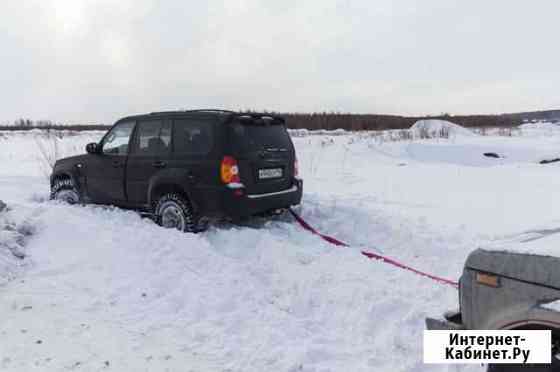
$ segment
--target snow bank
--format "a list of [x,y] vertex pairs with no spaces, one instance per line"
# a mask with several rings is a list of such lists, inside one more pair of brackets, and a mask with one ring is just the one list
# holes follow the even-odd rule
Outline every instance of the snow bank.
[[448,137],[467,136],[471,137],[476,135],[475,133],[459,125],[444,120],[431,119],[427,120],[420,120],[411,126],[410,130],[413,134],[415,138],[437,138],[442,137],[446,138]]
[[32,234],[34,230],[33,224],[30,223],[26,214],[8,208],[6,204],[0,200],[0,285],[4,284],[15,277],[21,268],[23,264],[22,260],[25,256],[25,244],[27,240]]

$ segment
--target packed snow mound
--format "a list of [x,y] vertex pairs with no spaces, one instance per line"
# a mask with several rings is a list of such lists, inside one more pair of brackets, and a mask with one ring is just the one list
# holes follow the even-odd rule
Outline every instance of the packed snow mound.
[[34,230],[33,226],[25,213],[20,213],[11,209],[0,199],[0,285],[4,284],[15,277],[22,264],[21,260],[25,257],[25,244],[29,236],[31,236]]
[[461,126],[445,120],[430,119],[428,120],[420,120],[411,126],[410,129],[414,136],[420,138],[438,138],[442,137],[444,138],[462,136],[476,136],[475,133]]

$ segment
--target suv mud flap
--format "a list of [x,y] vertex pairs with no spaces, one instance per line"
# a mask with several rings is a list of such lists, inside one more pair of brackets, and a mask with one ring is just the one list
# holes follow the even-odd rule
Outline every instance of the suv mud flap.
[[449,312],[444,315],[445,319],[426,318],[426,328],[429,330],[464,330],[466,327],[462,324],[461,313],[459,312]]

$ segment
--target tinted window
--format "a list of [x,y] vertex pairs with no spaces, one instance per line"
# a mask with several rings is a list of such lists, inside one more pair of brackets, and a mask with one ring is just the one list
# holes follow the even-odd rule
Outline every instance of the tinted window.
[[206,154],[210,152],[213,144],[213,123],[211,120],[197,119],[180,119],[174,121],[174,152],[181,154]]
[[153,155],[164,154],[168,152],[170,147],[170,124],[164,124],[163,126],[161,120],[155,120],[153,121],[147,121],[139,122],[137,130],[134,149],[133,153],[136,155]]
[[268,148],[281,149],[292,149],[292,145],[290,137],[284,125],[280,124],[263,125],[242,123],[239,122],[231,124],[232,139],[233,145],[237,151],[243,152],[259,150]]
[[102,144],[102,149],[103,153],[107,154],[118,155],[126,155],[128,152],[128,147],[131,134],[134,127],[134,122],[124,122],[118,124],[114,127],[111,130],[104,138]]

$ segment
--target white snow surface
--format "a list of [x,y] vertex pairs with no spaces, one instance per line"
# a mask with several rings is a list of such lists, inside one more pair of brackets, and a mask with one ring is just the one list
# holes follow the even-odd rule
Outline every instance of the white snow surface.
[[[0,198],[10,205],[10,223],[30,231],[24,242],[25,260],[11,260],[9,281],[0,286],[0,370],[13,371],[308,371],[484,371],[482,366],[423,365],[422,360],[424,319],[457,307],[457,292],[453,288],[359,255],[359,249],[380,252],[417,268],[454,280],[460,276],[466,256],[474,249],[491,242],[560,226],[559,164],[538,165],[538,159],[560,156],[560,135],[543,135],[535,129],[518,137],[457,136],[450,139],[404,141],[379,144],[372,136],[360,134],[302,136],[294,138],[305,189],[301,213],[313,226],[351,244],[352,248],[336,248],[303,230],[289,218],[257,219],[245,226],[223,224],[197,236],[162,229],[134,212],[99,206],[70,206],[48,201],[48,183],[35,141],[53,142],[43,133],[0,133]],[[55,141],[60,152],[67,154],[83,152],[85,144],[100,138],[100,132],[63,136]],[[488,150],[505,155],[500,159],[488,159],[481,155]]]
[[541,308],[553,311],[560,312],[560,300],[559,300],[548,303],[542,304],[540,306]]

